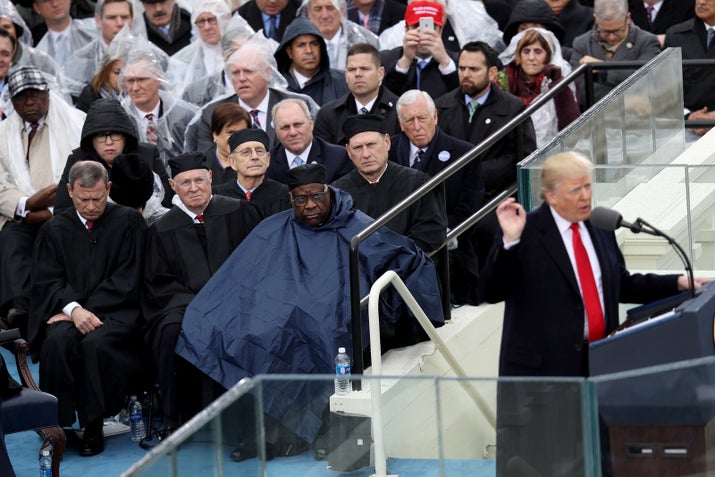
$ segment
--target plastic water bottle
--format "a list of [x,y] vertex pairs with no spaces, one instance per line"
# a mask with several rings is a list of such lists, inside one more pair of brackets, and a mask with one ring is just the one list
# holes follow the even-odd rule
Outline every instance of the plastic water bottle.
[[130,397],[129,409],[130,425],[131,431],[130,435],[133,442],[139,442],[146,437],[145,428],[143,417],[142,406],[135,394]]
[[40,477],[52,477],[52,445],[43,447],[40,452],[39,462],[40,470]]
[[335,395],[342,396],[349,394],[352,388],[351,383],[351,358],[346,354],[346,350],[343,346],[338,349],[338,354],[335,359],[336,371],[336,377],[334,380]]

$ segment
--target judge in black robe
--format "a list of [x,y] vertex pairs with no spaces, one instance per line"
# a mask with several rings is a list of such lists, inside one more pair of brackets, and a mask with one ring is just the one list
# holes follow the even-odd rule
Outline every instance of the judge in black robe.
[[[142,374],[141,343],[141,318],[139,296],[147,225],[137,210],[106,203],[109,187],[106,170],[96,161],[83,161],[74,166],[83,173],[77,178],[70,172],[74,206],[56,215],[42,227],[34,250],[29,331],[32,356],[40,361],[40,388],[58,398],[60,426],[70,426],[74,423],[76,409],[80,426],[85,427],[85,442],[92,437],[99,440],[79,450],[84,455],[93,455],[103,450],[102,431],[102,418],[116,414],[124,405],[127,394],[137,393]],[[98,194],[103,197],[91,207],[76,198],[84,196],[94,197]]]
[[[231,163],[236,172],[235,180],[213,186],[213,193],[244,200],[249,200],[259,208],[262,219],[290,208],[288,189],[286,185],[265,176],[272,160],[271,155],[268,151],[269,137],[264,131],[252,128],[238,131],[230,136],[228,141],[231,152]],[[259,156],[254,150],[247,158],[238,153],[244,149],[257,148],[266,154]]]
[[[423,172],[388,161],[388,156],[391,142],[383,118],[377,115],[367,114],[349,117],[344,124],[343,130],[347,139],[347,151],[356,169],[331,184],[351,194],[354,207],[374,218],[379,217],[428,181],[428,177]],[[438,248],[446,239],[447,221],[443,192],[439,188],[432,191],[409,207],[402,213],[386,224],[388,228],[415,241],[428,254]]]
[[[165,423],[170,426],[176,425],[181,414],[190,414],[197,409],[190,409],[191,405],[180,407],[177,385],[177,371],[185,375],[184,382],[188,384],[192,376],[192,368],[184,368],[184,363],[176,363],[174,350],[186,306],[238,245],[261,220],[259,209],[249,202],[211,194],[210,181],[197,184],[196,179],[210,177],[203,153],[190,153],[181,155],[169,161],[173,177],[171,184],[177,194],[174,200],[175,206],[150,228],[147,247],[147,257],[144,274],[145,294],[142,303],[142,309],[149,328],[148,339],[157,370]],[[200,198],[198,205],[193,205],[194,197],[198,194]],[[193,182],[187,189],[182,185],[185,181]],[[187,389],[195,391],[197,387],[188,385]],[[194,399],[202,399],[194,394]]]

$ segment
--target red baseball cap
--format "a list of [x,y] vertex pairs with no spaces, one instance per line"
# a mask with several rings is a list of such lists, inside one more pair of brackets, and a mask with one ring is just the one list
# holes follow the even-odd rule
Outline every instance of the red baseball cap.
[[405,15],[405,21],[408,26],[414,25],[419,23],[419,19],[423,17],[433,17],[435,25],[443,26],[443,8],[441,4],[436,2],[419,0],[408,4]]

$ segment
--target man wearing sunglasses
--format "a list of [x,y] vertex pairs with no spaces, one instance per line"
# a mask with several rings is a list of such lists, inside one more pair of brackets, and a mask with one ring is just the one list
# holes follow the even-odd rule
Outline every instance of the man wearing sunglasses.
[[5,277],[0,282],[0,326],[19,327],[26,338],[26,332],[32,251],[37,233],[42,224],[51,218],[59,180],[69,154],[79,144],[81,128],[86,115],[65,102],[58,96],[51,95],[43,74],[35,67],[23,66],[13,70],[7,78],[7,86],[14,110],[0,125],[0,225],[0,276]]

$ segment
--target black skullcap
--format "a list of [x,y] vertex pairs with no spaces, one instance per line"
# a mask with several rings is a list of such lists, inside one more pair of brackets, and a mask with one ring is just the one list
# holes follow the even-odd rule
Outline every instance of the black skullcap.
[[152,170],[143,158],[138,154],[133,153],[118,155],[113,162],[111,170],[111,176],[112,186],[110,190],[110,196],[115,203],[129,207],[135,208],[144,207],[146,203],[153,193],[154,187],[154,178]]
[[347,118],[342,125],[343,134],[345,135],[346,141],[348,141],[355,135],[359,133],[372,131],[387,134],[387,129],[385,119],[383,116],[372,114],[363,114],[359,115],[354,115]]
[[239,146],[244,143],[253,141],[262,143],[267,150],[269,149],[270,139],[266,132],[258,128],[245,128],[247,129],[240,130],[234,133],[229,137],[228,142],[231,151],[232,151]]
[[185,153],[173,158],[168,161],[172,176],[172,178],[179,174],[190,170],[201,169],[209,169],[206,163],[204,154],[197,152],[188,152],[190,153]]
[[289,191],[304,185],[316,183],[323,184],[327,184],[327,170],[324,165],[316,163],[309,164],[306,164],[290,169],[286,176],[286,181]]

